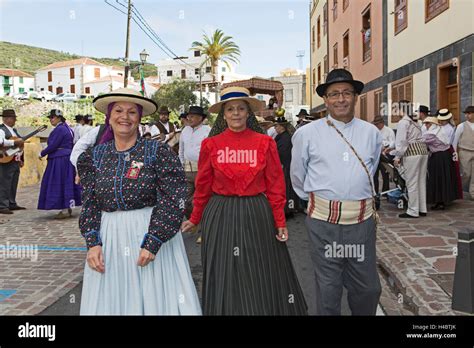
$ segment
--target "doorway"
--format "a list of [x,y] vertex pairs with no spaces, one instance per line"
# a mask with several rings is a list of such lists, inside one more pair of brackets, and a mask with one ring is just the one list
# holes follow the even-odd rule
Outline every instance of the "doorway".
[[456,59],[456,63],[451,60],[438,66],[438,98],[437,105],[438,109],[448,108],[453,115],[453,119],[456,124],[459,124],[460,120],[460,116],[459,107],[460,103],[459,98],[459,67],[457,63],[460,59]]

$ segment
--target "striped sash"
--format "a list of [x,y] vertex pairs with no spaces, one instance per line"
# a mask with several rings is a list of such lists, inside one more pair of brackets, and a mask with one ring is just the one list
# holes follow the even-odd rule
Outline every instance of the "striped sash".
[[404,155],[404,157],[420,155],[427,155],[429,154],[428,149],[425,143],[423,142],[418,142],[414,143],[410,143]]
[[317,196],[312,191],[310,194],[310,199],[308,209],[308,215],[312,218],[335,224],[347,225],[360,223],[373,216],[374,212],[371,198],[359,201],[342,201],[326,200]]

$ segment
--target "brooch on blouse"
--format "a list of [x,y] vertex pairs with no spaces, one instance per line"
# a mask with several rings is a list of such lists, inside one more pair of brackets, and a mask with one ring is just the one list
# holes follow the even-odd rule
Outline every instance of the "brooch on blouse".
[[131,166],[128,171],[126,177],[126,178],[131,179],[137,179],[139,175],[140,171],[144,164],[143,163],[143,162],[132,161]]

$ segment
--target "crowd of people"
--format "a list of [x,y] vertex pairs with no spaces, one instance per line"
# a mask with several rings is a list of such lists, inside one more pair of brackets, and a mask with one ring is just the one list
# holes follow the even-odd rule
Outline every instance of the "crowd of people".
[[[411,103],[405,100],[398,103],[401,115],[396,134],[379,115],[370,123],[355,117],[355,105],[365,85],[345,69],[333,69],[315,91],[324,99],[328,114],[321,119],[302,109],[295,127],[286,119],[275,98],[268,105],[276,111],[272,117],[262,118],[255,115],[266,106],[241,86],[222,89],[220,100],[207,110],[195,104],[179,116],[181,124],[169,122],[170,110],[126,87],[97,97],[93,101],[94,109],[106,115],[105,124],[93,127],[91,115],[77,115],[75,128],[70,128],[60,110],[51,110],[48,117],[54,128],[40,157],[48,156],[48,164],[41,185],[38,209],[60,210],[56,219],[71,217],[73,207],[82,205],[78,226],[88,248],[81,303],[81,314],[290,315],[307,315],[307,305],[286,244],[290,236],[286,221],[298,213],[305,212],[316,283],[316,306],[318,315],[340,315],[343,286],[347,289],[350,309],[354,315],[375,315],[381,291],[376,265],[377,198],[380,193],[379,173],[382,177],[382,195],[390,190],[390,177],[382,163],[392,163],[405,180],[408,196],[407,210],[399,218],[416,218],[428,214],[427,203],[434,210],[446,209],[453,200],[462,198],[462,185],[474,196],[474,106],[465,109],[466,121],[455,128],[450,111],[442,108],[432,115],[425,105],[413,112]],[[15,203],[16,188],[23,159],[20,152],[11,162],[0,164],[0,213],[7,214],[23,208]],[[198,299],[181,232],[199,231],[203,272],[202,303]],[[0,127],[0,145],[3,149],[23,146],[24,142],[14,128],[16,117],[14,110],[4,110]],[[327,257],[327,245],[361,245],[364,256]],[[158,112],[159,118],[155,124],[143,124],[142,118]],[[209,112],[218,115],[212,127],[205,124]]]

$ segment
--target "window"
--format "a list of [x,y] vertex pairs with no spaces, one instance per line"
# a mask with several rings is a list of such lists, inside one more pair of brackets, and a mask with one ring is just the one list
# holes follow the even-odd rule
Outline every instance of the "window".
[[[413,101],[413,80],[412,76],[409,77],[396,82],[392,83],[391,88],[391,92],[392,110],[394,110],[394,104],[402,100],[406,100]],[[402,117],[397,113],[392,112],[391,120],[392,124],[398,122]],[[396,107],[395,110],[399,110]]]
[[326,56],[328,55],[324,56],[324,74],[326,75],[329,71],[329,67],[328,56]]
[[70,79],[74,79],[75,77],[75,70],[74,68],[70,68]]
[[206,67],[206,73],[211,73],[211,67],[207,66],[209,67]]
[[195,50],[194,53],[194,57],[198,57],[201,56],[201,52],[199,50]]
[[53,86],[48,86],[48,90],[49,92],[53,92]]
[[285,90],[285,101],[288,102],[292,102],[293,100],[293,90],[291,89],[287,89],[289,90]]
[[100,79],[100,68],[94,68],[94,77],[98,79],[99,77]]
[[343,36],[343,58],[345,58],[349,56],[349,29],[348,32],[347,30]]
[[52,71],[48,71],[48,82],[52,82]]
[[326,2],[323,8],[323,35],[325,36],[327,34],[328,26],[328,11],[327,4]]
[[371,44],[372,40],[371,29],[371,13],[370,4],[364,11],[362,15],[362,46],[363,48],[362,61],[365,62],[371,59]]
[[343,0],[343,11],[345,11],[349,5],[349,0]]
[[334,62],[333,67],[337,67],[338,65],[338,45],[337,43],[333,46],[333,50]]
[[449,0],[425,0],[425,23],[429,21],[443,12],[449,8]]
[[19,83],[22,84],[24,83],[24,78],[23,77],[19,77]]
[[85,87],[85,92],[86,94],[90,94],[90,87]]
[[312,52],[316,51],[315,50],[315,28],[313,24],[311,32],[311,42]]
[[359,96],[360,110],[360,119],[365,120],[367,120],[367,96],[366,94]]
[[320,16],[318,16],[317,23],[317,47],[319,48],[321,45],[321,25]]
[[167,76],[169,77],[173,76],[173,71],[172,70],[168,70],[167,72]]
[[73,84],[71,85],[70,86],[70,91],[71,93],[75,93],[76,92],[75,89],[75,85]]
[[195,75],[200,75],[200,70],[199,72],[200,69],[199,68],[195,68]]
[[187,70],[183,69],[181,71],[181,78],[184,79],[186,78],[186,71]]
[[318,64],[318,80],[317,84],[320,85],[321,83],[321,64]]
[[[312,71],[312,84],[315,85],[316,85],[316,77],[315,68],[313,68]],[[314,95],[314,91],[313,89],[313,93]]]
[[383,109],[382,106],[383,101],[382,100],[383,89],[378,89],[380,90],[375,91],[374,96],[374,116],[378,116],[379,115],[386,116],[381,114]]
[[19,89],[19,93],[23,93],[25,91],[23,87],[20,87]]
[[395,35],[396,35],[407,27],[407,0],[395,0],[395,9],[394,13],[395,19],[394,17],[395,29]]
[[337,7],[338,3],[337,1],[339,0],[333,0],[333,9],[332,7],[333,15],[333,20],[334,22],[337,18]]

